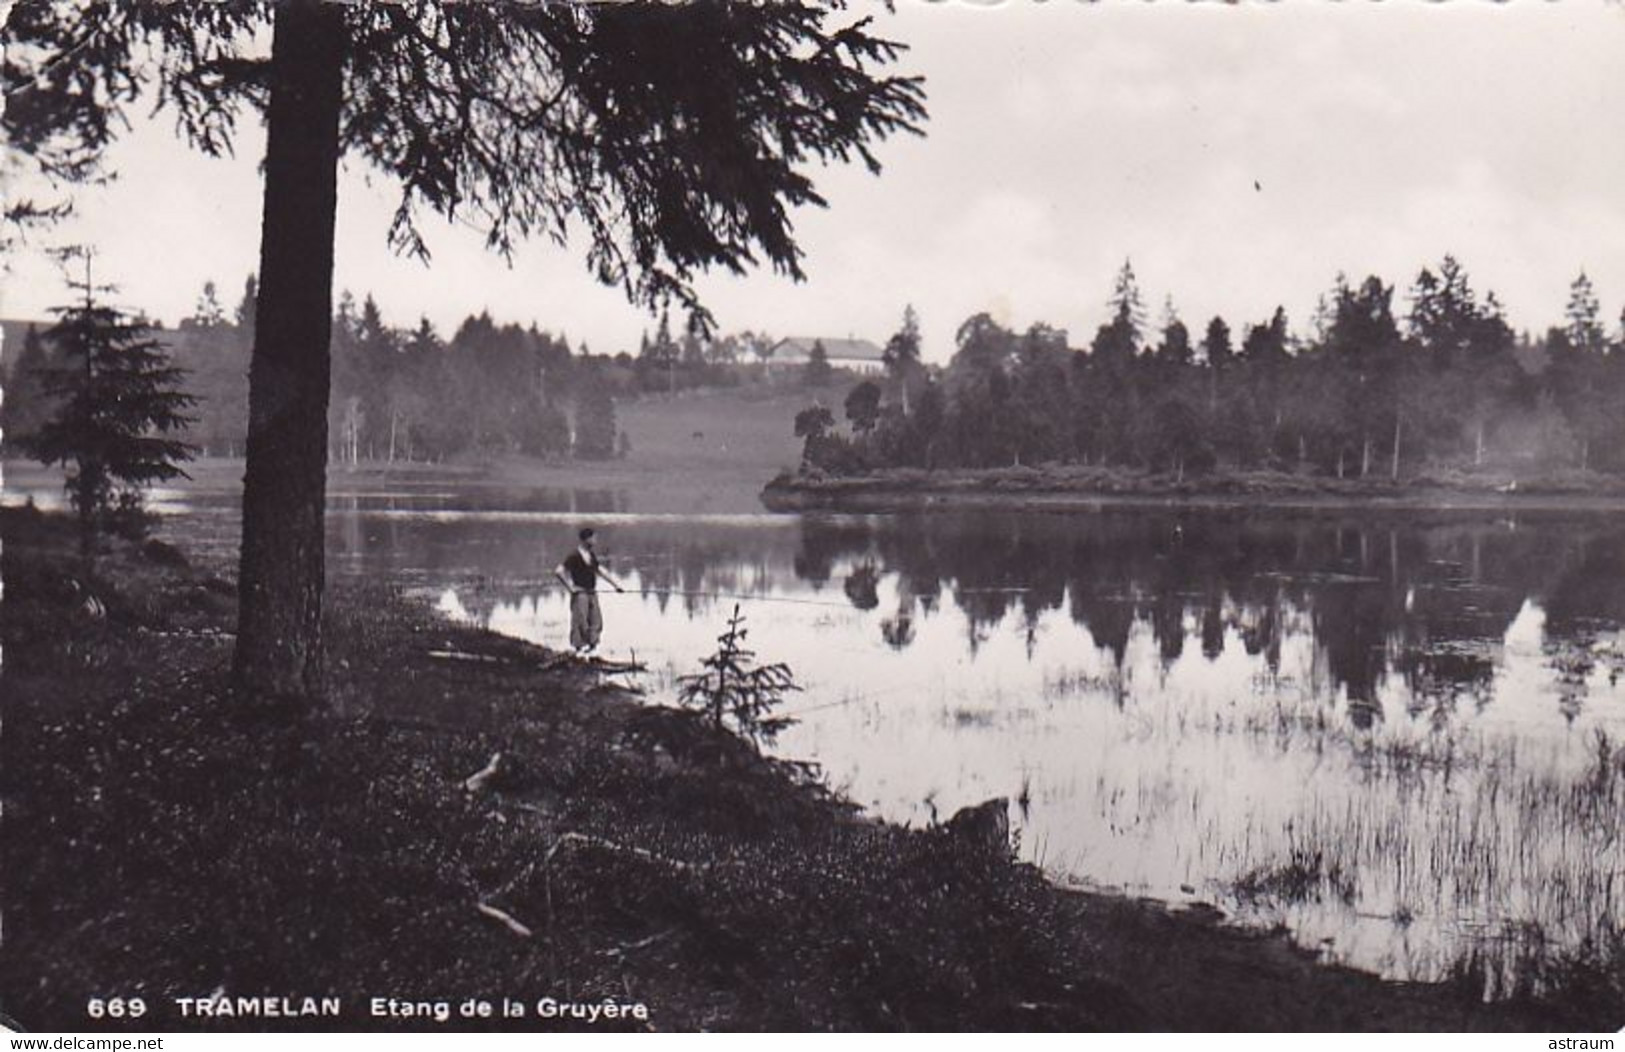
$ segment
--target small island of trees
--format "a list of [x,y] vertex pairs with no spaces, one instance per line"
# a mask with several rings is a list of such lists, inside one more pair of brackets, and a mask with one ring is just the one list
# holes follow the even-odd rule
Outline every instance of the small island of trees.
[[886,468],[969,469],[1060,464],[1151,471],[1179,481],[1209,472],[1271,470],[1342,479],[1405,480],[1434,470],[1625,472],[1625,317],[1618,336],[1610,340],[1591,281],[1583,273],[1573,281],[1563,321],[1537,337],[1513,331],[1494,293],[1476,294],[1461,263],[1447,255],[1438,266],[1421,269],[1400,306],[1393,286],[1374,275],[1354,284],[1340,274],[1322,299],[1308,336],[1293,333],[1284,310],[1238,329],[1216,316],[1195,335],[1168,303],[1158,329],[1151,331],[1131,264],[1121,267],[1110,299],[1111,315],[1084,349],[1071,346],[1066,332],[1041,323],[1016,333],[981,312],[958,327],[953,357],[943,370],[921,365],[918,320],[911,310],[887,347],[885,378],[858,383],[844,398],[845,430],[821,406],[798,415],[795,432],[804,438],[803,476],[860,474]]

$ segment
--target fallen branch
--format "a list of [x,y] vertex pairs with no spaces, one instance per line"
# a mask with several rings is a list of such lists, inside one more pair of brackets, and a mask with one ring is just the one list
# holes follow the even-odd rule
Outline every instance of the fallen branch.
[[648,672],[647,666],[635,660],[628,662],[620,662],[591,656],[585,657],[566,651],[536,666],[542,672],[569,666],[608,674]]
[[[593,847],[663,865],[682,872],[699,872],[720,864],[738,864],[730,862],[692,863],[655,853],[646,849],[622,844],[603,838],[576,832],[567,832],[560,835],[540,858],[534,858],[491,894],[501,896],[531,875],[539,863],[543,871],[543,888],[548,930],[552,931],[556,924],[552,891],[552,863],[561,851],[572,844]],[[504,923],[518,934],[529,938],[531,930],[507,914],[482,902],[478,906],[481,912]],[[623,951],[639,949],[671,933],[667,932],[624,947]],[[520,809],[540,814],[545,812],[536,806],[522,802],[517,804]]]
[[615,673],[648,672],[647,666],[634,660],[630,662],[619,662],[595,657],[587,659],[586,665],[596,671]]
[[709,868],[710,863],[691,863],[658,854],[643,848],[622,844],[592,835],[573,832],[567,832],[560,835],[544,856],[544,865],[550,865],[555,856],[568,845],[573,844],[595,847],[619,854],[628,855],[647,861],[665,865],[683,872],[697,872]]
[[601,952],[602,956],[617,958],[621,958],[635,951],[644,949],[675,934],[678,929],[670,928],[642,939],[612,947]]
[[427,652],[429,657],[445,660],[469,661],[491,663],[502,663],[508,659],[492,655],[470,653],[461,651],[441,650],[431,650]]
[[533,933],[531,929],[508,913],[483,902],[479,902],[475,906],[480,913],[501,923],[516,935],[525,938],[532,937]]

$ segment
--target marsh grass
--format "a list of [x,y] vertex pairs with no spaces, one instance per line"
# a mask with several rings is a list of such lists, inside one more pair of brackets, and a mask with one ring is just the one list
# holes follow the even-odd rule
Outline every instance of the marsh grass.
[[1330,897],[1351,905],[1356,895],[1355,885],[1336,861],[1328,862],[1324,851],[1294,847],[1285,863],[1255,868],[1233,882],[1233,890],[1238,897],[1249,902],[1265,899],[1288,903],[1319,902]]
[[[1350,761],[1360,784],[1353,796],[1312,795],[1286,831],[1286,850],[1251,866],[1230,882],[1229,891],[1245,907],[1332,904],[1367,918],[1384,917],[1398,931],[1417,926],[1434,944],[1421,977],[1452,980],[1486,998],[1503,999],[1545,994],[1581,981],[1587,988],[1619,982],[1625,905],[1625,752],[1603,728],[1590,734],[1583,762],[1569,766],[1528,760],[1514,742],[1432,735],[1414,741],[1394,736],[1350,740]],[[1304,723],[1292,722],[1289,733],[1302,736]]]

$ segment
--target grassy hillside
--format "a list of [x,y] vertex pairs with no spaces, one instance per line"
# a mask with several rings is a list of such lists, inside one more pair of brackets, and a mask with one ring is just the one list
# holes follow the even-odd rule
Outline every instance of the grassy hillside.
[[[791,433],[795,412],[812,402],[812,392],[755,388],[655,395],[617,405],[618,424],[631,441],[631,452],[627,459],[600,463],[546,463],[514,458],[493,467],[494,478],[503,482],[550,487],[629,491],[632,510],[651,512],[748,513],[762,511],[758,495],[763,485],[776,475],[799,464],[801,443]],[[838,399],[840,388],[832,387],[822,393],[826,405]]]
[[769,478],[781,468],[795,465],[800,459],[800,441],[792,436],[793,415],[812,401],[809,393],[798,391],[719,391],[644,398],[618,407],[619,421],[632,442],[630,464],[656,470],[679,469],[707,474],[739,472]]

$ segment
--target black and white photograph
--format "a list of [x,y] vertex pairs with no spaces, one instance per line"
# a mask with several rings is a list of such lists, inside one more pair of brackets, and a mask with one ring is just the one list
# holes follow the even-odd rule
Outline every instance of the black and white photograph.
[[0,386],[0,1027],[32,1034],[986,1031],[1527,1033],[1605,1050],[1625,1020],[1625,6],[1616,0],[1535,3],[1111,0],[15,0],[0,7]]

